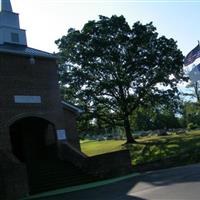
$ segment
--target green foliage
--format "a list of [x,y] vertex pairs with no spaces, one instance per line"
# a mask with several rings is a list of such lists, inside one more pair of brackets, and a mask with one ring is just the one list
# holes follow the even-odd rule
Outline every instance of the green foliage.
[[175,128],[179,128],[180,126],[178,119],[175,115],[175,112],[173,110],[169,110],[163,109],[165,110],[157,111],[157,112],[154,119],[154,125],[155,129],[161,129],[165,128],[166,129]]
[[150,107],[139,107],[131,116],[131,122],[135,130],[152,130],[161,129],[180,128],[181,126],[180,122],[179,124],[179,119],[176,115],[177,112],[178,114],[178,111],[175,106],[174,108],[172,105],[155,105],[154,107],[148,106]]
[[182,115],[181,122],[183,125],[183,126],[188,128],[191,129],[195,128],[200,127],[200,99],[199,82],[194,82],[196,83],[189,82],[189,83],[186,87],[192,90],[188,93],[184,93],[183,95],[185,96],[189,96],[193,98],[193,99],[196,98],[196,102],[184,102],[182,106]]
[[189,125],[187,124],[193,123],[191,124],[195,124],[198,127],[200,127],[200,107],[199,103],[191,102],[185,102],[185,105],[184,103],[183,108],[182,119],[185,125],[185,127]]
[[191,122],[192,123],[188,123],[187,128],[187,129],[192,130],[198,127],[197,124],[195,124]]
[[[56,41],[59,49],[60,63],[60,77],[61,85],[66,87],[65,96],[69,96],[75,102],[80,102],[92,112],[97,111],[98,105],[103,105],[109,115],[115,112],[115,120],[123,124],[126,134],[128,142],[132,142],[133,140],[131,133],[129,118],[133,111],[141,105],[154,105],[158,103],[164,103],[169,102],[177,98],[178,93],[177,84],[180,81],[185,79],[183,71],[183,56],[181,52],[177,47],[176,43],[172,38],[168,39],[164,36],[159,37],[155,27],[150,23],[144,25],[139,22],[134,23],[132,27],[130,27],[123,16],[113,16],[110,18],[104,16],[100,16],[98,21],[90,21],[85,24],[82,30],[69,29],[68,33],[64,36]],[[159,86],[165,86],[164,90]]]
[[152,115],[153,117],[153,111],[152,107],[147,108],[139,107],[139,108],[135,110],[132,114],[130,118],[132,127],[134,127],[134,130],[151,130],[155,129],[153,127]]

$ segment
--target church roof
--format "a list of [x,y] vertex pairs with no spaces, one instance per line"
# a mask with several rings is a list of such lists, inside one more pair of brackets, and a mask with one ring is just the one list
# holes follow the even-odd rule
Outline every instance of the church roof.
[[61,100],[61,103],[63,107],[68,109],[75,113],[80,114],[84,112],[84,110],[70,103],[63,100],[62,102]]
[[36,57],[43,57],[55,59],[57,58],[56,55],[43,51],[32,48],[25,46],[21,45],[5,44],[4,45],[0,45],[0,53],[5,53],[18,54],[27,56]]

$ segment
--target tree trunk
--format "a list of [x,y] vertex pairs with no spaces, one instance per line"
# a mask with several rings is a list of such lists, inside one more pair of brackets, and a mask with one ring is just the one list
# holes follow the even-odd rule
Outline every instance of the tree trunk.
[[124,127],[127,140],[126,144],[127,142],[127,144],[130,143],[136,143],[136,142],[132,136],[131,131],[129,119],[128,115],[125,115],[124,118]]

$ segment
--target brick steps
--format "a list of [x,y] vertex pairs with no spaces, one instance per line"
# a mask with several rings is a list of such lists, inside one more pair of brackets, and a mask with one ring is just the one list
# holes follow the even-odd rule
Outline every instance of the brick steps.
[[58,159],[50,159],[48,160],[42,160],[32,163],[34,164],[29,164],[28,172],[29,176],[30,194],[33,194],[47,191],[65,187],[77,185],[91,182],[95,180],[93,176],[92,178],[91,176],[86,174],[76,167],[71,163],[66,161],[62,161]]

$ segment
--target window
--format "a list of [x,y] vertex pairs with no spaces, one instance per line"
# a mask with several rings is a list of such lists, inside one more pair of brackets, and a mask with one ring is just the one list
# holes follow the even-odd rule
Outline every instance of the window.
[[19,42],[19,37],[18,33],[11,33],[11,41],[17,43]]

